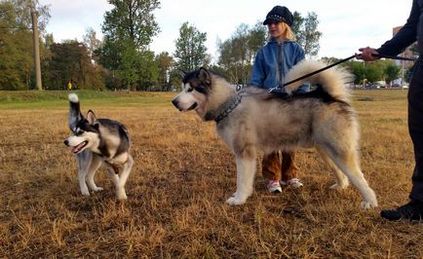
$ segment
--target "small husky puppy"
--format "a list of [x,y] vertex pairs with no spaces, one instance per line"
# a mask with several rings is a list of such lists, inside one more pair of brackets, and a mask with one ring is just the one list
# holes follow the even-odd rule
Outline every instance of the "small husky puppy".
[[[375,193],[369,186],[361,170],[359,162],[359,135],[358,124],[354,110],[350,103],[345,85],[348,75],[339,70],[331,69],[289,85],[285,86],[285,96],[269,93],[265,90],[252,87],[247,87],[240,91],[221,77],[204,68],[186,74],[183,80],[183,90],[171,102],[181,111],[187,111],[194,110],[205,121],[215,121],[218,134],[228,146],[235,155],[237,170],[237,182],[236,191],[226,202],[232,205],[244,204],[249,196],[253,194],[253,183],[255,175],[257,151],[261,149],[267,154],[279,150],[293,151],[299,148],[308,148],[315,147],[321,156],[334,170],[336,181],[332,188],[342,189],[347,187],[350,182],[358,189],[363,198],[361,206],[365,208],[377,207],[377,201]],[[322,68],[325,64],[308,61],[304,61],[291,68],[286,77],[287,82]],[[302,94],[291,94],[306,81],[319,85],[316,89],[308,93]]]
[[85,118],[81,113],[79,99],[75,93],[69,94],[70,107],[68,120],[69,126],[73,134],[64,140],[64,144],[69,147],[76,156],[78,167],[78,177],[81,193],[86,196],[90,195],[89,188],[93,191],[99,191],[103,189],[95,184],[94,177],[97,170],[102,164],[106,165],[108,172],[116,188],[116,195],[119,200],[128,199],[124,187],[133,165],[133,159],[129,152],[131,142],[126,127],[120,123],[116,121],[108,119],[97,119],[93,111],[89,110]]

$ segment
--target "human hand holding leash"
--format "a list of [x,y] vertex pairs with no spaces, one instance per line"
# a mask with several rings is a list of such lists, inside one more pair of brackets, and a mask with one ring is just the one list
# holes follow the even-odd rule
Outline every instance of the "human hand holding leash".
[[364,47],[366,48],[361,48],[358,50],[362,52],[356,56],[356,58],[361,59],[365,61],[372,61],[376,60],[380,58],[379,54],[376,50],[376,49],[368,47]]

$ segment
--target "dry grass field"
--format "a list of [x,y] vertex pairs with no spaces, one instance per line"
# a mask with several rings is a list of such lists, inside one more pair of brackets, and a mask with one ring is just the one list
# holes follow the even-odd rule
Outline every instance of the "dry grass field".
[[304,186],[301,190],[286,188],[280,195],[271,195],[266,192],[261,174],[257,173],[254,193],[244,206],[230,207],[224,201],[234,192],[236,179],[233,157],[215,133],[213,123],[202,123],[194,113],[180,113],[169,104],[173,93],[81,93],[82,110],[94,109],[98,117],[113,118],[126,124],[132,137],[135,164],[127,184],[128,201],[120,202],[115,199],[113,186],[104,169],[97,173],[97,184],[105,189],[88,197],[81,196],[77,182],[75,158],[62,143],[69,132],[67,125],[67,93],[20,93],[0,92],[0,241],[0,257],[13,258],[84,257],[119,258],[131,257],[144,258],[416,258],[423,258],[423,224],[383,221],[379,216],[380,209],[399,205],[406,201],[411,185],[410,179],[413,166],[412,151],[407,129],[405,90],[354,91],[353,105],[358,111],[361,128],[361,162],[364,175],[378,195],[380,208],[365,211],[359,208],[361,198],[354,188],[336,192],[328,188],[334,181],[330,171],[313,150],[299,151],[298,161]]

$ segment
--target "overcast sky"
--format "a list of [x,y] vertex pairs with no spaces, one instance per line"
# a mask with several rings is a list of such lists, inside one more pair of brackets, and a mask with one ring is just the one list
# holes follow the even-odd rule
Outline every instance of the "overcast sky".
[[[163,51],[173,54],[175,47],[175,41],[179,35],[179,29],[182,24],[187,21],[201,32],[206,32],[208,53],[216,58],[217,40],[227,40],[241,23],[253,25],[258,21],[263,21],[268,11],[275,5],[286,5],[292,12],[297,11],[304,16],[309,12],[316,12],[319,22],[318,30],[323,33],[320,43],[319,57],[330,57],[345,58],[356,52],[359,47],[368,46],[378,47],[392,36],[392,27],[403,25],[408,17],[411,7],[412,0],[288,0],[282,1],[264,0],[161,0],[161,7],[154,12],[161,31],[154,39],[150,47],[157,54]],[[112,8],[105,0],[40,0],[40,3],[50,5],[51,18],[47,27],[47,32],[53,34],[56,43],[66,39],[77,39],[81,41],[86,29],[91,27],[101,36],[101,25],[103,21],[104,13]]]

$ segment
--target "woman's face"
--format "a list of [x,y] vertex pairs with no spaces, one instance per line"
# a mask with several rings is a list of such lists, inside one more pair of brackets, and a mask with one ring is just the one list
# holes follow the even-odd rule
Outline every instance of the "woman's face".
[[268,30],[271,37],[277,39],[283,39],[284,27],[282,22],[269,22],[268,25]]

